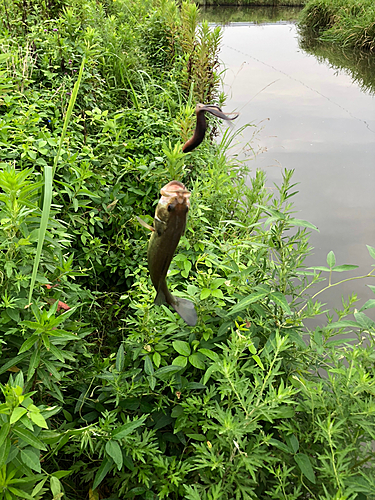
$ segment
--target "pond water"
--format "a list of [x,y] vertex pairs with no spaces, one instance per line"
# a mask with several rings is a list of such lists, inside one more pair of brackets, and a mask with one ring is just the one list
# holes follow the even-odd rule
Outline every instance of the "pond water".
[[[216,23],[225,20],[220,58],[226,70],[224,78],[224,90],[228,97],[224,111],[240,111],[240,116],[236,122],[236,128],[250,121],[260,128],[251,144],[258,153],[251,161],[251,169],[261,168],[266,171],[270,188],[281,181],[282,168],[295,169],[294,182],[298,182],[299,193],[294,198],[296,217],[310,221],[318,227],[320,232],[313,232],[310,242],[314,249],[306,264],[310,266],[326,264],[326,256],[331,249],[335,252],[337,264],[358,264],[359,269],[346,273],[336,273],[334,281],[368,273],[375,262],[369,255],[366,245],[375,246],[375,98],[370,76],[366,75],[366,57],[347,57],[350,64],[346,70],[345,54],[340,58],[336,55],[330,57],[322,48],[314,55],[301,48],[295,22],[296,10],[269,9],[265,8],[235,9],[216,8],[204,11],[204,18]],[[348,282],[321,294],[318,299],[332,308],[341,306],[341,296],[346,297],[354,291],[358,296],[358,310],[369,298],[375,298],[367,284],[375,285],[375,277]],[[242,145],[251,140],[254,129],[250,126],[243,134]],[[361,60],[362,68],[355,66],[355,59]],[[370,68],[368,74],[374,78],[375,71]],[[374,308],[366,312],[374,318]],[[228,23],[230,16],[237,21]]]

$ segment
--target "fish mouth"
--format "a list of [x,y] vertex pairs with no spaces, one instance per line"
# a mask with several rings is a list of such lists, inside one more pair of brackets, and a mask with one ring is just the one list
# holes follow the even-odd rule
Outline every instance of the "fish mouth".
[[191,194],[181,182],[173,180],[161,188],[160,192],[161,196],[160,202],[164,204],[164,203],[169,204],[173,203],[174,204],[180,204],[187,205],[189,208],[190,204],[189,199]]

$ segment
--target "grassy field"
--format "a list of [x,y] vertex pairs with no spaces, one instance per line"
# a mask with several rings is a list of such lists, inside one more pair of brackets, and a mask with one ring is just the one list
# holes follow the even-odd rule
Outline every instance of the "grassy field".
[[371,52],[375,52],[375,2],[372,0],[310,0],[302,11],[299,23],[302,35],[306,37],[312,36],[322,41],[335,43],[343,47],[349,47]]

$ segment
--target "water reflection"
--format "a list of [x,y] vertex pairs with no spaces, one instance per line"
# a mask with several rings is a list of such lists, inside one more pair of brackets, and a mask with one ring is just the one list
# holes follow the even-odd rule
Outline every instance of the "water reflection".
[[253,7],[245,6],[229,6],[225,7],[202,7],[201,9],[202,17],[206,20],[211,23],[226,25],[233,23],[253,23],[257,24],[262,23],[275,23],[281,21],[293,21],[297,19],[300,11],[301,11],[301,7],[277,7],[257,6]]
[[341,48],[334,45],[321,43],[310,37],[306,37],[301,34],[299,42],[300,47],[306,52],[315,56],[319,62],[323,62],[329,65],[332,69],[342,71],[348,74],[352,81],[360,87],[362,91],[375,94],[375,60],[374,55],[357,50],[350,50]]
[[[299,193],[294,199],[297,218],[307,219],[318,226],[320,233],[313,233],[310,241],[314,248],[314,252],[306,265],[323,265],[330,250],[335,251],[337,264],[358,264],[360,269],[345,274],[345,278],[366,274],[374,263],[367,251],[366,244],[375,247],[375,227],[373,220],[375,209],[375,198],[373,194],[375,183],[375,96],[363,91],[367,77],[358,70],[358,77],[352,77],[334,57],[329,63],[327,52],[314,56],[299,46],[295,23],[266,23],[264,18],[261,24],[232,24],[224,27],[221,58],[226,68],[224,89],[228,97],[225,109],[241,111],[236,127],[251,122],[261,126],[256,142],[251,143],[262,152],[254,159],[252,169],[265,168],[271,190],[274,182],[280,184],[282,168],[295,169],[294,181],[299,183]],[[341,306],[341,298],[355,291],[360,298],[359,309],[373,294],[366,284],[374,284],[373,280],[350,282],[324,293],[319,299],[331,308]],[[245,129],[242,144],[252,140],[252,130]],[[278,22],[287,17],[278,12]],[[226,8],[221,19],[228,19]],[[367,312],[374,317],[375,310]],[[364,64],[360,57],[357,62]]]

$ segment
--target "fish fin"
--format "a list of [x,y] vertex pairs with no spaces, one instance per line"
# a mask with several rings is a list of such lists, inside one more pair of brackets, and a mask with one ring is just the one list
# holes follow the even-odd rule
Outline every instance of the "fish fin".
[[197,322],[197,314],[195,308],[194,303],[187,299],[179,298],[174,297],[174,301],[171,305],[184,321],[190,326],[195,326]]
[[140,224],[144,227],[152,231],[155,231],[154,227],[153,227],[141,219],[141,218],[137,216],[135,217]]
[[156,305],[160,305],[168,303],[167,302],[166,297],[162,289],[159,289],[155,298],[154,302]]
[[[236,119],[239,115],[239,113],[232,113],[224,114],[221,109],[217,106],[211,105],[203,105],[201,109],[203,111],[211,113],[211,114],[224,120],[232,120]],[[234,115],[233,117],[229,116],[227,115]]]

